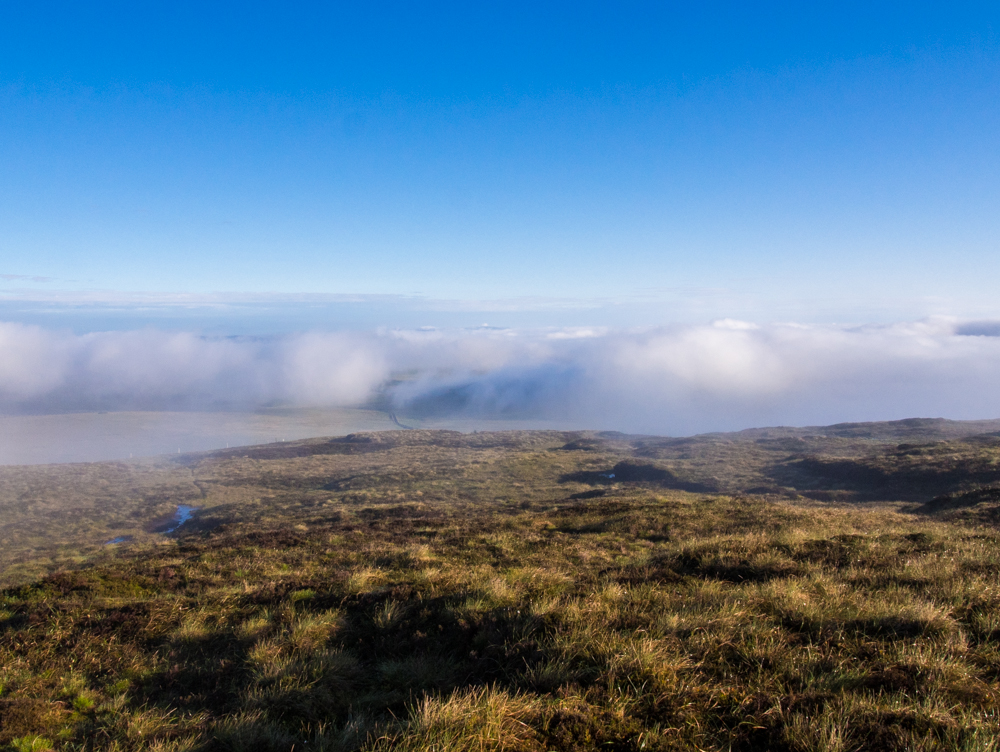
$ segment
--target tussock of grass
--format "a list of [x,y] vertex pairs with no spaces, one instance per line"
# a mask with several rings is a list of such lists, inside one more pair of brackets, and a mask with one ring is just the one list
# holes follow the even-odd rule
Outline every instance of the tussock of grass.
[[433,752],[484,752],[488,750],[505,751],[523,749],[536,740],[534,731],[526,721],[536,714],[537,701],[525,695],[509,693],[491,686],[457,691],[446,697],[427,696],[412,709],[405,725],[401,730],[377,739],[372,747],[376,750],[386,750]]

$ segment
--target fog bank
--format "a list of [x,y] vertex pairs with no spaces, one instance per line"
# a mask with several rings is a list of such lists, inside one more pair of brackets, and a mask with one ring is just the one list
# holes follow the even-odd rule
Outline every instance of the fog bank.
[[136,410],[254,410],[264,406],[329,407],[372,405],[420,419],[543,420],[554,424],[676,435],[777,424],[806,425],[925,416],[965,419],[1000,417],[1000,324],[936,319],[901,324],[864,326],[766,325],[727,320],[697,326],[681,325],[641,329],[560,329],[382,330],[365,333],[315,332],[268,338],[224,338],[155,330],[77,334],[12,323],[0,323],[0,410],[8,414]]

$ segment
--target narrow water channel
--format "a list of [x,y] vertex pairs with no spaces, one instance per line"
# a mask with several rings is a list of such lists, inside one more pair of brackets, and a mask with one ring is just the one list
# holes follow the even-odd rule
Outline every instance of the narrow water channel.
[[200,508],[198,507],[183,505],[179,505],[173,519],[173,525],[162,532],[168,534],[175,531],[186,522],[192,518],[194,513]]

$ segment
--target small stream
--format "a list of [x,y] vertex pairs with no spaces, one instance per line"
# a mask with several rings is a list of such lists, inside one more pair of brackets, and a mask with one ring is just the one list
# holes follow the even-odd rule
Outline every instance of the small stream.
[[[166,535],[174,532],[187,522],[191,520],[200,507],[179,504],[173,516],[161,522],[154,528],[150,532]],[[105,542],[105,545],[113,545],[117,544],[128,543],[133,540],[133,536],[120,536]]]
[[198,507],[183,505],[179,505],[174,515],[172,526],[162,531],[165,535],[173,532],[193,517],[194,513],[200,508]]

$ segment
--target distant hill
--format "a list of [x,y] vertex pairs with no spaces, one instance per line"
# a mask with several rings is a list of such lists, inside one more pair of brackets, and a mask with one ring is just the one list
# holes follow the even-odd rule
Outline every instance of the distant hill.
[[958,421],[939,418],[913,418],[895,421],[851,423],[843,423],[826,426],[754,428],[723,435],[745,437],[754,439],[761,438],[805,437],[813,436],[866,439],[881,441],[936,441],[962,438],[974,435],[1000,431],[1000,419],[990,420]]
[[[678,438],[628,435],[614,432],[510,431],[471,433],[427,430],[375,431],[120,462],[0,467],[0,582],[18,580],[100,554],[106,541],[123,537],[137,544],[156,540],[179,504],[201,508],[194,525],[256,523],[262,515],[286,515],[285,500],[333,499],[418,498],[473,500],[490,503],[500,496],[519,499],[529,492],[533,499],[597,498],[624,488],[836,502],[903,502],[923,505],[942,496],[957,500],[923,508],[927,513],[989,517],[994,496],[978,491],[1000,487],[1000,434],[992,430],[1000,421],[958,422],[933,418],[884,423],[850,424],[812,428],[770,428]],[[279,511],[266,512],[274,502]]]

